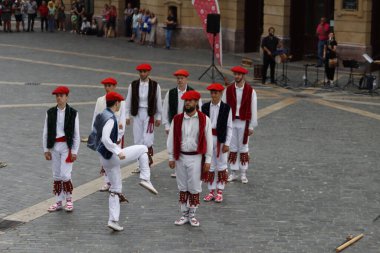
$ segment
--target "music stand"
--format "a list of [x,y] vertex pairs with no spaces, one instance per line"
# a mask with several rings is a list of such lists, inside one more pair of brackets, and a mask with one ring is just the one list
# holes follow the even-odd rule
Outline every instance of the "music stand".
[[343,89],[345,89],[350,85],[352,85],[354,87],[355,85],[353,73],[353,69],[358,69],[359,67],[358,61],[351,59],[349,60],[343,60],[343,66],[346,68],[350,68],[350,72],[348,81],[343,87]]
[[215,82],[215,71],[219,74],[222,79],[224,80],[224,76],[223,75],[220,71],[215,64],[215,41],[216,33],[213,33],[213,37],[212,54],[212,59],[211,64],[202,74],[199,78],[198,80],[201,80],[202,77],[211,70],[211,76],[212,82]]

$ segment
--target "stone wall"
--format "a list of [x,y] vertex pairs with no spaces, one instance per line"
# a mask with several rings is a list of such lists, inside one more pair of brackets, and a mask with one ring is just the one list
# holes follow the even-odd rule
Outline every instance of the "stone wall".
[[342,9],[342,0],[336,0],[335,5],[335,32],[338,43],[338,52],[340,55],[340,57],[347,58],[353,58],[358,60],[363,61],[362,54],[365,53],[371,54],[371,34],[372,4],[372,0],[360,0],[359,3],[358,10],[350,11]]

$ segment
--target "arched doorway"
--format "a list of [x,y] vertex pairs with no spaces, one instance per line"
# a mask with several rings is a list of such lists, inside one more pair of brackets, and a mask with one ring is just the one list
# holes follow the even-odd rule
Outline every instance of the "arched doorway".
[[291,49],[294,59],[302,59],[306,55],[317,55],[317,46],[318,40],[316,36],[316,28],[319,22],[321,17],[325,17],[329,21],[334,21],[334,0],[303,0],[305,1],[291,0],[291,12],[290,29],[291,45]]
[[380,1],[376,0],[372,0],[372,15],[371,34],[371,41],[372,51],[372,55],[374,59],[380,60],[380,11]]
[[140,8],[140,0],[125,0],[125,6],[127,6],[129,2],[130,4],[131,2],[132,8]]
[[263,32],[263,14],[264,0],[245,0],[245,27],[244,34],[245,38],[244,43],[244,52],[258,52],[260,45],[261,36]]

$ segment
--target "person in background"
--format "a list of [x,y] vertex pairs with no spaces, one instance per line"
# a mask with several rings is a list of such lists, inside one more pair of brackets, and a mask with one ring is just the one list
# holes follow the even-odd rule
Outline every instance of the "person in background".
[[83,0],[78,0],[75,5],[76,13],[78,18],[77,22],[76,26],[77,24],[76,30],[78,34],[80,31],[81,25],[84,15],[85,12]]
[[48,6],[48,31],[50,32],[54,32],[55,25],[55,21],[56,7],[53,1],[49,1]]
[[59,0],[58,3],[57,9],[58,27],[58,31],[66,31],[65,26],[66,19],[65,10],[65,3],[64,5],[63,0]]
[[28,25],[27,32],[32,31],[30,32],[34,32],[34,21],[36,16],[37,6],[37,2],[34,0],[28,0],[27,5],[28,23]]
[[140,14],[138,9],[136,8],[134,8],[134,13],[132,19],[133,20],[132,25],[133,30],[132,32],[132,36],[129,42],[134,42],[134,40],[138,38],[139,23],[140,17],[141,19],[141,14]]
[[20,32],[20,23],[22,20],[22,14],[21,10],[22,6],[21,0],[16,0],[13,5],[14,14],[16,22],[16,32]]
[[262,79],[262,84],[264,85],[266,81],[268,67],[270,67],[270,80],[272,84],[275,84],[275,64],[276,66],[275,57],[275,52],[280,46],[280,40],[274,35],[275,31],[276,30],[272,27],[271,26],[268,30],[268,36],[267,36],[262,40],[261,47],[263,51],[263,58]]
[[12,8],[12,4],[11,0],[4,0],[1,4],[2,14],[2,18],[1,16],[3,23],[3,31],[6,32],[12,32],[11,27],[11,20]]
[[112,38],[116,37],[116,26],[117,14],[117,10],[115,6],[113,5],[110,6],[109,16],[108,29],[108,33],[106,37],[111,38]]
[[168,17],[167,18],[165,22],[166,26],[166,49],[170,49],[171,47],[171,43],[172,33],[175,28],[176,28],[177,22],[177,17],[176,17],[171,9],[169,9]]
[[76,9],[76,2],[77,1],[73,0],[71,7],[70,14],[71,12],[71,33],[76,33],[77,31],[77,27],[78,17]]
[[141,30],[142,34],[140,43],[142,44],[140,45],[144,45],[147,39],[147,35],[150,33],[151,29],[151,25],[149,21],[150,17],[150,11],[148,10],[146,10],[144,16],[142,17]]
[[148,21],[150,23],[151,27],[149,35],[149,46],[152,47],[154,46],[155,42],[156,29],[157,29],[158,20],[156,16],[152,11],[150,14],[150,17]]
[[102,28],[104,33],[104,37],[107,37],[109,24],[110,14],[110,6],[107,4],[105,4],[103,9],[102,10],[102,15],[101,13],[102,19]]
[[320,22],[317,27],[316,32],[317,37],[318,35],[318,62],[317,67],[321,67],[323,64],[323,53],[324,47],[328,39],[328,36],[330,28],[329,24],[326,22],[326,18],[324,17],[323,16],[320,20]]
[[38,11],[40,13],[41,31],[42,33],[44,30],[44,28],[45,26],[45,30],[48,31],[48,16],[49,10],[46,4],[46,1],[42,1],[42,4],[39,6]]
[[323,58],[325,61],[325,70],[326,76],[328,80],[328,84],[332,87],[334,86],[334,80],[335,70],[337,62],[337,55],[336,51],[337,47],[337,40],[336,42],[335,36],[333,32],[331,32],[328,37],[329,37],[324,47],[323,54]]
[[83,21],[81,27],[80,34],[83,35],[87,35],[89,34],[91,29],[91,25],[90,21],[88,21],[87,17],[83,17]]
[[125,32],[126,37],[131,37],[132,35],[132,23],[133,19],[132,19],[134,11],[130,2],[129,4],[128,2],[127,7],[124,11],[125,24],[125,28],[126,28]]
[[26,31],[25,26],[25,21],[27,18],[28,17],[27,12],[27,3],[23,0],[21,2],[21,6],[22,20],[21,22],[24,33]]

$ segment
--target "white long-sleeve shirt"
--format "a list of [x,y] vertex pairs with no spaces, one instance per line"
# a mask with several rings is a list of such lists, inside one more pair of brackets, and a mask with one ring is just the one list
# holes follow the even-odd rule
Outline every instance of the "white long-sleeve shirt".
[[[62,110],[57,107],[57,113],[56,134],[56,138],[59,138],[65,136],[64,128],[65,116],[66,107]],[[73,136],[73,145],[71,150],[72,154],[77,154],[79,149],[80,142],[79,123],[79,113],[77,113],[75,120],[75,126]],[[43,146],[44,152],[48,152],[49,150],[47,147],[47,121],[48,115],[46,114],[43,132]]]
[[[254,128],[258,126],[257,115],[257,96],[255,91],[253,88],[252,92],[251,103],[251,118],[249,126],[249,129],[253,130]],[[236,106],[236,115],[234,116],[239,116],[244,86],[244,84],[241,88],[236,85],[236,83],[235,82],[236,96],[236,101],[237,99]],[[226,92],[225,90],[222,97],[222,101],[226,103]]]
[[113,154],[118,155],[121,151],[122,150],[119,146],[118,144],[112,142],[111,138],[110,137],[112,130],[114,126],[114,121],[112,118],[108,120],[104,126],[102,132],[102,136],[101,141],[104,145],[108,151],[112,152]]
[[[210,105],[210,119],[211,121],[212,129],[216,129],[217,127],[217,122],[219,114],[220,106],[221,102],[220,102],[217,104],[216,105],[211,102]],[[232,110],[230,110],[228,117],[227,123],[227,127],[226,140],[224,144],[227,146],[231,146],[230,145],[232,134],[232,127],[233,129],[232,120]]]
[[[169,103],[169,95],[170,89],[166,94],[164,99],[162,113],[162,124],[164,125],[165,129],[165,130],[169,130],[170,128],[171,123],[169,121],[169,114],[170,110]],[[187,86],[187,84],[184,91],[183,91],[177,88],[178,92],[178,105],[177,114],[179,114],[183,112],[184,104],[184,100],[181,99],[182,95],[186,92]],[[199,98],[198,104],[201,109],[202,104],[202,100],[200,99]]]
[[[182,127],[181,151],[186,152],[190,152],[197,151],[198,147],[199,127],[198,111],[192,117],[188,116],[185,112]],[[211,163],[212,154],[213,150],[213,141],[211,123],[210,118],[206,117],[205,135],[206,135],[207,150],[205,156],[205,163]],[[174,124],[171,125],[167,141],[167,147],[169,155],[169,161],[174,161],[174,149],[173,144]]]
[[[149,83],[149,79],[146,81],[142,81],[140,78],[139,93],[139,108],[148,108],[148,101]],[[157,110],[154,116],[156,120],[161,120],[162,108],[161,88],[159,84],[157,84],[156,99],[157,97],[156,106]],[[128,88],[128,92],[126,100],[126,119],[130,119],[131,108],[132,96],[132,85],[130,84]]]
[[[124,134],[125,133],[126,115],[126,108],[125,101],[121,101],[120,111],[114,113],[117,119],[118,123],[118,140],[120,140]],[[91,130],[93,130],[93,125],[95,121],[97,115],[103,112],[106,108],[106,97],[105,95],[103,96],[98,98],[96,103],[94,112],[91,126]],[[121,130],[119,127],[120,123],[122,126]]]

